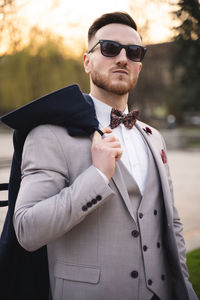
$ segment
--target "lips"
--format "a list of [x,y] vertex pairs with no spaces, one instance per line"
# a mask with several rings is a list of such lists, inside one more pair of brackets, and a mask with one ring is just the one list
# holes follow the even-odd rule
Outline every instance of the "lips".
[[118,70],[113,71],[113,73],[123,74],[128,75],[128,72],[127,71],[122,69],[118,69]]

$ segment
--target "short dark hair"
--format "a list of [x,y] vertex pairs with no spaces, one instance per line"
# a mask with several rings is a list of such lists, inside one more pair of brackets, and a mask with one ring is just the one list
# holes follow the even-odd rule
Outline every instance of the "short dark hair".
[[114,12],[112,13],[108,13],[104,14],[95,20],[88,30],[88,41],[90,41],[97,31],[104,26],[109,24],[116,23],[127,25],[131,27],[137,31],[137,26],[135,22],[129,14],[124,12]]

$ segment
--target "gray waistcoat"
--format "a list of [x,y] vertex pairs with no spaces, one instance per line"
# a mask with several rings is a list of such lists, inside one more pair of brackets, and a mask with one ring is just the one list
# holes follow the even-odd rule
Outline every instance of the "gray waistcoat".
[[[138,255],[138,265],[139,281],[138,296],[137,300],[151,299],[154,293],[163,300],[171,300],[171,287],[170,274],[163,242],[164,238],[163,226],[164,220],[164,213],[163,198],[159,176],[154,159],[151,152],[148,147],[149,163],[148,171],[143,198],[135,180],[123,164],[120,164],[120,168],[125,185],[126,183],[128,193],[132,206],[135,224],[137,229],[132,233],[135,238],[134,243],[137,243]],[[140,232],[139,238],[137,238],[137,232]]]

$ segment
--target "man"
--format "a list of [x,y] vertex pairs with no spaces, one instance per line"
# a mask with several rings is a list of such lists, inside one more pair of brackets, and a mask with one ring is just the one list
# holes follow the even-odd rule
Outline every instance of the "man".
[[[29,134],[24,145],[22,161],[22,180],[16,204],[13,222],[19,243],[28,251],[34,251],[47,244],[52,299],[57,300],[97,300],[110,299],[114,300],[187,299],[197,299],[188,278],[188,274],[185,262],[185,247],[181,233],[182,227],[173,200],[171,181],[169,174],[163,139],[157,131],[136,120],[137,112],[123,118],[127,110],[128,93],[135,87],[142,66],[141,62],[145,53],[135,22],[127,13],[110,13],[102,16],[93,23],[89,30],[89,51],[84,56],[84,69],[90,75],[91,96],[94,102],[97,118],[104,136],[95,131],[93,138],[70,136],[62,126],[44,125],[34,128]],[[110,113],[113,118],[110,122]]]

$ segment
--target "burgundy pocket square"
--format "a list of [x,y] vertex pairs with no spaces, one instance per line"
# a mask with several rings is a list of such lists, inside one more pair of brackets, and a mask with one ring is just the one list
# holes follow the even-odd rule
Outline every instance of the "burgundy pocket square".
[[162,148],[161,153],[162,160],[164,164],[167,163],[167,158],[164,148],[163,150]]

